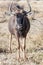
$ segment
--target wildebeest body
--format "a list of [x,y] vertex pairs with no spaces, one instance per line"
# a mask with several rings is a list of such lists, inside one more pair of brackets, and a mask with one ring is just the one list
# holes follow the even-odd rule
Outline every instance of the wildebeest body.
[[[27,34],[30,28],[30,23],[28,18],[26,17],[28,16],[24,16],[22,13],[18,13],[15,17],[14,15],[10,21],[9,28],[9,29],[11,33],[15,35],[17,33],[18,36],[21,37],[26,37]],[[15,33],[15,31],[16,31],[16,32]]]
[[[12,49],[11,49],[11,43],[12,43],[12,35],[15,35],[18,43],[18,47],[17,48],[19,50],[19,56],[18,59],[20,59],[20,50],[22,50],[23,51],[24,50],[24,58],[27,59],[25,50],[26,50],[26,37],[29,30],[30,29],[30,20],[28,19],[27,14],[31,12],[31,7],[30,4],[28,3],[28,6],[30,7],[30,10],[28,12],[24,10],[24,8],[18,5],[17,6],[15,5],[15,7],[13,7],[13,3],[11,5],[9,9],[10,9],[10,11],[12,15],[9,21],[9,30],[11,34],[11,37],[10,37],[10,52],[12,52]],[[20,41],[20,38],[24,38],[24,44],[22,48],[22,44],[19,43],[23,40],[21,39],[21,41]],[[16,7],[16,8],[15,8]]]

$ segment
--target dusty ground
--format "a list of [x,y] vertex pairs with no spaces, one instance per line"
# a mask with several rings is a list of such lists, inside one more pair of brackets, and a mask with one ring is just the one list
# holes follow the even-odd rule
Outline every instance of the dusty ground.
[[[0,65],[43,65],[43,1],[40,1],[40,2],[39,1],[38,2],[37,1],[32,1],[30,2],[31,6],[33,7],[32,10],[38,11],[38,13],[36,11],[34,16],[34,18],[37,18],[37,20],[32,20],[31,16],[32,17],[32,15],[29,15],[30,16],[30,25],[31,25],[30,30],[27,36],[26,45],[28,46],[26,47],[26,53],[27,53],[28,60],[24,61],[22,59],[20,62],[16,59],[18,55],[18,51],[16,49],[17,48],[17,42],[13,35],[13,40],[12,40],[12,53],[9,53],[9,48],[10,48],[10,34],[8,29],[8,22],[9,22],[9,18],[11,17],[6,15],[6,17],[3,17],[4,16],[3,10],[1,11],[1,9],[0,9],[0,22],[4,22],[4,23],[0,23]],[[21,52],[21,57],[22,57],[22,52]],[[1,51],[4,51],[4,52],[1,52]],[[4,53],[4,52],[7,52],[7,53]],[[1,1],[0,3],[2,3]],[[4,11],[6,11],[5,9]],[[37,4],[37,6],[36,5]],[[38,9],[38,8],[40,8]],[[3,4],[4,4],[4,3]],[[1,4],[2,5],[2,4]],[[5,21],[5,22],[4,21]]]

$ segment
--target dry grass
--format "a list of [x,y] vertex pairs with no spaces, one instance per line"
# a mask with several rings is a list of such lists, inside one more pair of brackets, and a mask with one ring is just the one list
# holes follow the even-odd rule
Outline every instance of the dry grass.
[[[17,42],[13,35],[13,40],[12,40],[12,53],[9,53],[9,47],[10,47],[10,34],[8,30],[8,22],[9,22],[9,18],[10,18],[10,16],[5,15],[7,17],[3,18],[3,14],[0,14],[1,16],[0,16],[0,22],[5,21],[6,22],[0,23],[0,65],[43,65],[43,2],[40,1],[40,2],[37,2],[37,1],[32,1],[30,3],[32,7],[32,12],[33,10],[38,11],[38,13],[35,13],[34,18],[37,18],[38,19],[33,21],[33,20],[31,20],[32,15],[29,15],[30,16],[30,24],[31,24],[30,30],[27,36],[27,40],[26,41],[27,44],[26,45],[28,46],[26,47],[26,53],[27,53],[28,60],[25,61],[22,60],[20,62],[16,59],[18,55],[18,53],[16,49],[17,48]],[[2,13],[6,11],[6,9],[5,8],[3,8],[4,10],[2,11],[0,10],[0,12],[2,12]],[[2,4],[4,5],[3,2],[0,2],[0,5],[2,5]],[[21,52],[21,58],[23,56],[23,53]],[[25,6],[24,7],[26,6],[26,4],[24,4]],[[23,4],[22,2],[21,5]],[[26,3],[25,1],[24,3]],[[36,5],[38,5],[36,6]],[[28,8],[26,7],[28,9]],[[39,10],[39,9],[41,9]],[[38,20],[40,20],[38,21]],[[4,2],[5,3],[5,2]],[[7,2],[6,2],[7,3]],[[41,7],[41,8],[40,8]]]

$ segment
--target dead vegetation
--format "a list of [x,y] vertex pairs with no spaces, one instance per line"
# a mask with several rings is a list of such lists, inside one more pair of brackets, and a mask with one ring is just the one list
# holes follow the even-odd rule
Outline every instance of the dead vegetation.
[[[8,2],[6,1],[6,3],[5,2],[0,2],[0,5],[3,5],[3,7],[0,6],[0,12],[2,12],[2,13],[0,13],[0,65],[43,65],[43,1],[32,1],[30,3],[32,8],[32,12],[35,11],[34,17],[33,15],[28,15],[28,17],[30,17],[30,24],[31,24],[31,27],[29,32],[27,36],[27,41],[26,42],[28,43],[26,44],[27,45],[26,51],[28,59],[27,61],[24,61],[22,60],[20,62],[16,59],[18,54],[16,48],[17,48],[17,42],[13,35],[13,40],[12,40],[12,52],[14,52],[12,54],[11,53],[9,53],[9,48],[10,46],[9,46],[9,42],[10,42],[10,34],[8,30],[8,22],[10,17],[11,17],[6,15],[4,16],[4,14],[6,11],[8,11],[8,7],[9,5],[8,5],[10,2]],[[26,2],[21,3],[19,2],[21,5],[22,6],[22,4],[24,5],[24,9],[28,10],[28,6],[26,7],[26,4],[23,4],[23,3],[26,3]],[[36,19],[38,20],[32,20],[32,16]],[[23,55],[21,51],[21,58]],[[6,6],[7,4],[8,6]],[[38,5],[36,6],[36,5]],[[3,22],[1,23],[1,22]],[[7,7],[7,8],[6,7]],[[25,8],[26,7],[26,8]],[[8,52],[8,53],[7,52]]]

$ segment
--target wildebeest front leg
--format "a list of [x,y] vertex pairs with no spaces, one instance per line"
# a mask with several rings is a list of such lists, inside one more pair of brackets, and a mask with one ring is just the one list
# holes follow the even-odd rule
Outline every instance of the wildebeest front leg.
[[26,56],[26,36],[24,39],[24,59],[28,59]]
[[19,52],[19,56],[18,61],[20,58],[20,41],[18,37],[18,46]]
[[10,44],[10,52],[12,53],[11,45],[12,41],[12,35],[11,33]]

